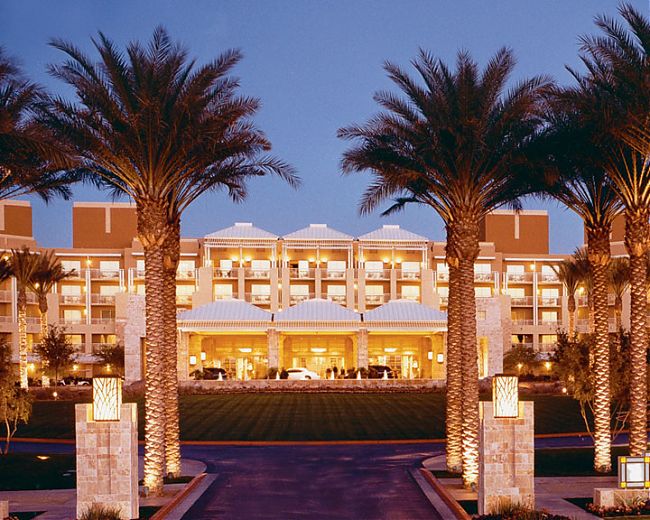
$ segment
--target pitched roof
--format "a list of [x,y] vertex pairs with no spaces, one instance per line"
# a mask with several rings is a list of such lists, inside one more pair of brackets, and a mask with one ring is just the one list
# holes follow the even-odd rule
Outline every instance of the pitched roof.
[[220,239],[261,239],[276,240],[280,237],[274,234],[254,226],[249,222],[237,222],[232,226],[221,229],[207,235],[205,238]]
[[272,317],[271,313],[243,300],[234,299],[230,300],[218,300],[196,308],[178,313],[177,318],[180,321],[187,322],[192,321],[201,322],[227,321],[229,322],[238,321],[250,321],[252,322],[271,321]]
[[372,240],[395,241],[422,241],[427,242],[428,240],[426,237],[416,234],[401,228],[399,225],[383,225],[381,228],[357,237],[361,240]]
[[283,236],[283,239],[288,240],[353,240],[353,237],[329,227],[325,224],[310,224],[309,226]]
[[426,305],[410,300],[401,299],[399,300],[392,300],[374,309],[364,313],[364,322],[375,322],[379,321],[386,322],[396,321],[405,322],[422,322],[447,321],[447,313],[432,308]]
[[301,321],[299,322],[311,321],[338,322],[336,321],[351,322],[359,322],[361,318],[359,314],[336,303],[323,299],[311,299],[297,304],[281,311],[275,314],[275,322],[282,322]]

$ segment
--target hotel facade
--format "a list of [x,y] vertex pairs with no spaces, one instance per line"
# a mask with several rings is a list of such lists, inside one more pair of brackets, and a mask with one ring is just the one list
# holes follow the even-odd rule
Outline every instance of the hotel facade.
[[[403,378],[445,379],[448,278],[443,242],[437,242],[390,224],[356,238],[320,223],[280,236],[250,223],[236,223],[200,238],[182,238],[177,283],[179,380],[190,379],[205,367],[223,367],[233,379],[266,378],[270,370],[303,366],[324,376],[331,369],[363,368],[372,365],[389,365]],[[144,372],[144,255],[136,234],[135,206],[127,203],[73,203],[72,249],[53,249],[65,269],[75,274],[59,283],[48,299],[48,323],[61,326],[78,352],[73,372],[84,377],[106,370],[94,354],[105,344],[123,343],[125,350],[125,377],[128,382],[141,380]],[[481,377],[501,372],[504,352],[517,345],[531,346],[543,355],[553,351],[558,329],[567,329],[567,293],[551,268],[567,256],[549,254],[549,221],[546,211],[494,211],[481,224],[481,251],[475,266],[479,367]],[[25,244],[35,251],[43,251],[32,237],[32,213],[28,201],[0,202],[0,246],[7,252]],[[8,279],[0,288],[0,335],[12,345],[13,361],[18,361],[16,280]],[[39,311],[34,295],[28,293],[28,342],[30,346],[40,341]],[[577,331],[588,330],[587,296],[581,288],[578,294]],[[612,233],[612,255],[624,255],[623,221],[618,219]],[[39,359],[30,354],[30,376],[39,377]],[[624,299],[623,324],[629,324],[629,295]],[[614,330],[614,296],[610,295],[610,327]]]

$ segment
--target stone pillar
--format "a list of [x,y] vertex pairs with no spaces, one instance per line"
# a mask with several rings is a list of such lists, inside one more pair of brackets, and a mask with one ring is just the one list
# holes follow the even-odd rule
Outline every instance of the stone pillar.
[[278,331],[275,329],[267,329],[268,353],[268,368],[275,368],[282,369],[279,365],[280,361],[280,340]]
[[115,308],[116,322],[115,329],[117,340],[124,345],[125,355],[125,385],[144,379],[141,340],[146,336],[145,307],[145,297],[140,295],[120,293],[115,296]]
[[534,412],[533,401],[520,401],[518,418],[494,418],[493,402],[480,402],[479,470],[478,511],[480,515],[493,513],[507,502],[518,503],[531,508],[535,507],[534,482]]
[[420,289],[421,299],[421,303],[428,306],[433,308],[438,309],[434,287],[434,278],[432,269],[421,269],[421,285]]
[[3,520],[9,518],[9,502],[7,501],[0,501],[0,520]]
[[290,305],[290,267],[282,267],[281,271],[282,275],[282,282],[281,303],[282,309],[287,309]]
[[346,307],[351,310],[355,310],[355,297],[356,299],[355,290],[355,284],[354,269],[349,267],[346,271]]
[[397,285],[397,269],[391,268],[390,272],[389,293],[390,300],[394,300],[400,298],[402,294],[398,294]]
[[357,311],[361,313],[365,312],[366,308],[365,279],[365,268],[360,268],[356,271],[358,272],[357,283],[357,296],[358,306]]
[[368,329],[360,329],[357,333],[357,369],[368,368]]
[[212,302],[214,298],[213,279],[213,267],[208,266],[198,268],[198,276],[197,274],[198,287],[192,296],[192,308],[196,308]]
[[315,281],[314,298],[318,299],[323,298],[322,285],[322,277],[323,269],[319,267],[314,270],[315,277]]
[[237,282],[238,280],[237,289],[237,298],[244,301],[246,300],[245,289],[245,274],[246,270],[243,266],[237,269]]
[[279,288],[278,269],[274,267],[270,271],[270,308],[271,312],[276,313],[279,309]]
[[76,428],[77,505],[77,518],[94,504],[121,509],[121,519],[134,519],[139,517],[137,436],[137,405],[134,403],[122,404],[120,421],[94,421],[92,404],[75,404]]

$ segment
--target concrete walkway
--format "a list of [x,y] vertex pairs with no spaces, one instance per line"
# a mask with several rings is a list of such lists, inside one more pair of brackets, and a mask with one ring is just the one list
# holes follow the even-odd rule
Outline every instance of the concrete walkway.
[[[535,491],[536,509],[542,509],[554,514],[562,515],[579,520],[594,520],[598,517],[569,502],[564,498],[592,497],[594,487],[617,487],[617,477],[535,477]],[[439,478],[440,482],[447,488],[456,500],[477,500],[477,493],[464,489],[460,478]],[[445,455],[440,455],[424,460],[422,464],[424,468],[430,471],[442,471],[446,469],[446,460]]]

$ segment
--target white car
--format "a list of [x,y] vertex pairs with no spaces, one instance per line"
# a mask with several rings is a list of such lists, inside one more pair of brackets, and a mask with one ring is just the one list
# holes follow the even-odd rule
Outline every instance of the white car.
[[288,375],[287,379],[294,380],[315,380],[320,379],[320,376],[316,373],[305,368],[291,368],[287,370]]

